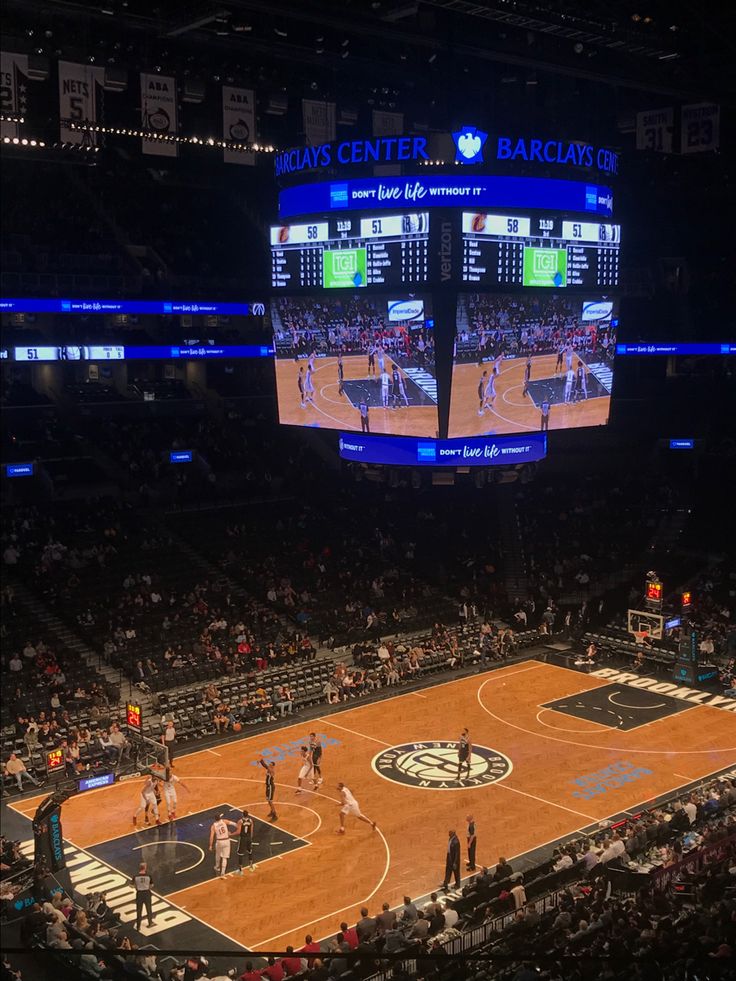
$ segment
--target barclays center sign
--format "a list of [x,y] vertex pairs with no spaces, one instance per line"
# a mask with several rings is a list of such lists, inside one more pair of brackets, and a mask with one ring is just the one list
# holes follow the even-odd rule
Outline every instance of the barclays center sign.
[[277,179],[312,171],[336,170],[340,171],[375,165],[395,164],[416,166],[437,162],[438,158],[445,164],[481,167],[492,170],[494,163],[538,163],[545,166],[573,167],[598,171],[607,175],[617,175],[619,168],[619,154],[614,150],[582,141],[505,134],[493,136],[469,123],[450,133],[439,133],[428,136],[386,136],[293,148],[276,153],[274,159],[274,174]]

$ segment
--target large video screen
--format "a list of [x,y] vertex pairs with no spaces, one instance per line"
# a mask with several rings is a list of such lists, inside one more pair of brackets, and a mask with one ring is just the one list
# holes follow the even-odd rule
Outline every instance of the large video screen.
[[604,290],[618,285],[621,229],[617,224],[577,219],[565,219],[555,215],[478,213],[462,212],[462,240],[463,282],[474,284],[479,288],[497,286],[543,287],[555,289],[571,287],[593,290]]
[[448,437],[503,434],[605,425],[609,418],[618,317],[616,299],[544,294],[524,295],[469,293],[458,297]]
[[272,226],[270,232],[272,276],[272,287],[278,289],[351,289],[375,286],[392,289],[410,284],[425,284],[428,280],[429,213],[379,215],[371,217],[345,215],[298,223]]
[[280,423],[286,424],[384,434],[436,437],[438,430],[437,385],[435,371],[434,325],[429,297],[404,294],[369,295],[354,292],[350,294],[274,298],[271,302]]

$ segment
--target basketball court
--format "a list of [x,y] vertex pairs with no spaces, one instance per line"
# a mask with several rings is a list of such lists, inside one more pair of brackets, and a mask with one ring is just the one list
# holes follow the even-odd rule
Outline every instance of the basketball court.
[[[340,395],[338,381],[337,357],[317,358],[313,375],[314,393],[314,405],[301,406],[297,380],[300,367],[306,367],[305,360],[275,359],[280,422],[285,424],[357,431],[361,431],[360,413],[358,408],[361,398],[368,397],[370,433],[436,438],[438,434],[437,387],[434,375],[423,369],[401,370],[409,405],[401,402],[397,408],[383,408],[381,404],[381,386],[378,374],[369,376],[367,372],[368,354],[343,356],[344,376],[344,392]],[[386,355],[387,371],[394,362],[390,355]]]
[[[610,816],[625,816],[644,804],[732,766],[736,760],[736,702],[683,688],[667,695],[651,678],[646,689],[636,684],[636,676],[602,671],[597,676],[533,660],[320,717],[176,757],[176,772],[190,790],[179,790],[178,821],[136,831],[131,824],[143,779],[138,777],[68,799],[61,814],[73,883],[81,889],[101,874],[112,898],[145,857],[154,877],[156,925],[140,929],[147,942],[172,947],[176,929],[187,930],[188,943],[215,948],[237,944],[263,950],[303,944],[306,932],[319,939],[336,932],[342,919],[354,924],[364,903],[374,912],[382,901],[399,906],[405,893],[418,898],[437,888],[442,879],[448,829],[455,828],[464,843],[465,815],[473,814],[478,828],[478,864],[495,864],[500,854],[510,860],[569,835],[591,829]],[[210,824],[221,810],[233,820],[244,806],[255,816],[254,870],[216,879],[208,846]],[[300,746],[312,730],[322,734],[324,783],[318,791],[295,795]],[[378,831],[348,816],[346,836],[337,836],[340,780],[354,792],[364,814],[378,822]],[[260,756],[276,761],[278,823],[269,823]],[[469,727],[473,746],[471,775],[456,782],[456,741],[463,726]],[[8,805],[30,818],[42,797]],[[234,844],[229,869],[236,868]],[[122,911],[130,922],[133,906]]]
[[[457,364],[453,367],[448,437],[491,435],[541,430],[541,402],[546,398],[550,401],[549,430],[604,425],[608,421],[612,381],[610,365],[600,362],[586,363],[587,398],[578,402],[564,403],[565,371],[555,374],[556,354],[533,357],[529,395],[523,396],[526,357],[501,360],[496,381],[496,398],[492,408],[488,408],[479,416],[478,384],[484,370],[490,371],[493,363]],[[574,364],[580,359],[575,353]]]

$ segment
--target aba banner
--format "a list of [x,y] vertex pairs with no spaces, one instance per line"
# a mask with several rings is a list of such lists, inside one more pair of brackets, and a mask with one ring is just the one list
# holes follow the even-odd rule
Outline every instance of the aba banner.
[[373,110],[372,117],[373,136],[382,136],[399,135],[403,134],[404,119],[403,113],[387,112],[379,110]]
[[509,466],[533,462],[545,458],[547,450],[546,433],[533,433],[518,437],[473,438],[438,440],[349,434],[341,432],[339,440],[339,454],[343,459],[370,464],[379,464],[403,466],[457,467],[502,465]]
[[662,109],[646,111],[637,114],[636,135],[636,149],[666,153],[673,153],[673,139],[674,111],[672,107]]
[[[222,91],[223,125],[223,140],[227,142],[245,144],[255,142],[256,138],[255,113],[255,94],[253,90],[227,86],[223,86]],[[224,162],[245,165],[255,165],[255,153],[224,149],[223,154]]]
[[142,128],[156,136],[142,139],[142,151],[147,154],[174,157],[178,155],[178,144],[173,140],[168,140],[163,137],[177,135],[177,98],[176,81],[174,77],[155,74],[141,73]]
[[[6,117],[25,117],[27,105],[27,80],[28,57],[24,55],[7,52],[0,52],[0,114]],[[13,138],[18,136],[18,124],[4,120],[0,124],[0,136]]]
[[104,69],[89,65],[60,61],[58,65],[60,129],[60,141],[83,145],[96,144],[96,133],[80,129],[72,129],[72,124],[80,125],[84,123],[93,124],[97,122],[98,87],[104,83]]
[[718,150],[720,143],[720,106],[707,103],[683,105],[681,115],[681,154],[713,151]]
[[302,99],[302,104],[305,139],[307,144],[313,146],[333,142],[336,138],[336,104],[331,102]]

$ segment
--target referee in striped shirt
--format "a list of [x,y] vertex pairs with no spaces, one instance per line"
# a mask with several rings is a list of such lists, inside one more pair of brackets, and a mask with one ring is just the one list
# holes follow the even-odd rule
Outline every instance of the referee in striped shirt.
[[132,883],[135,889],[136,909],[136,918],[135,929],[139,931],[141,923],[143,910],[146,909],[148,920],[148,928],[153,927],[152,902],[152,888],[153,882],[152,878],[148,872],[146,863],[140,863],[138,874],[132,878]]

